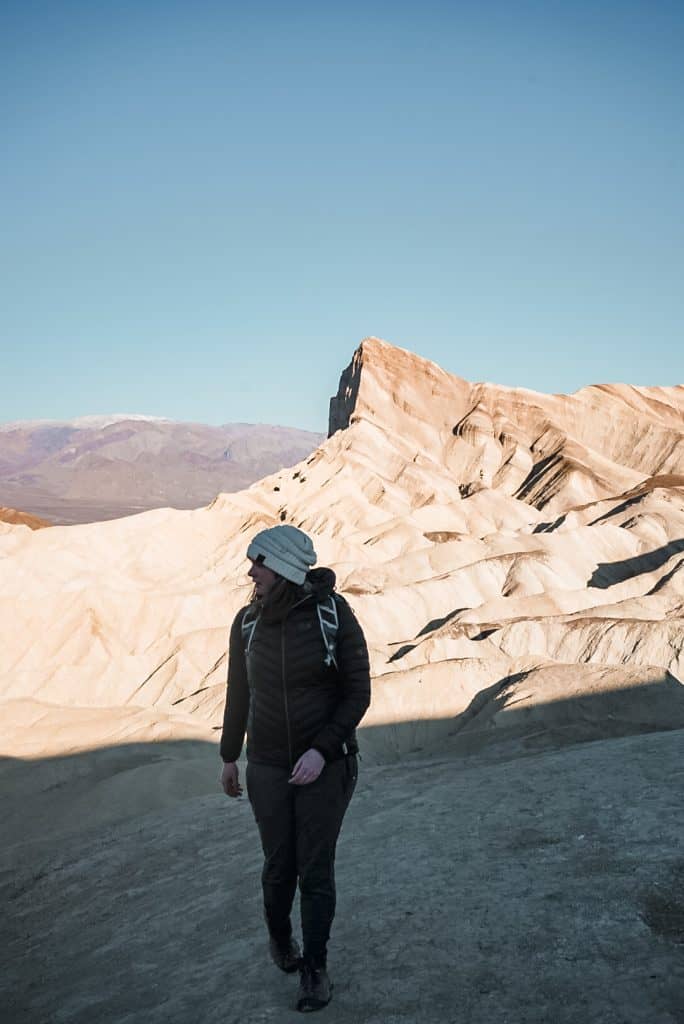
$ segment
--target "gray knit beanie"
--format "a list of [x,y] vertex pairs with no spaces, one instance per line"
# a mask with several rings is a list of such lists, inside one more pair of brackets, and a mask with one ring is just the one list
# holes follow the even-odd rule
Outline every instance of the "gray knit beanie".
[[247,557],[254,560],[261,556],[265,566],[286,579],[300,585],[304,583],[308,569],[315,564],[317,557],[311,540],[304,532],[293,526],[286,524],[260,531],[252,540],[247,550]]

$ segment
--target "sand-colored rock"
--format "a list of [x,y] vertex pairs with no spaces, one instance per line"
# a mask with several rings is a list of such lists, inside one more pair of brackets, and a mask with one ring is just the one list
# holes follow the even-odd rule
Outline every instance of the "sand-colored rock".
[[574,666],[568,696],[596,666],[623,672],[626,687],[636,666],[684,677],[684,387],[593,386],[568,397],[466,382],[413,354],[369,338],[358,349],[331,403],[331,437],[301,464],[268,477],[239,494],[218,496],[208,508],[191,511],[158,510],[110,522],[36,532],[6,525],[0,540],[0,688],[3,701],[36,701],[59,708],[111,708],[114,722],[121,707],[153,710],[165,719],[189,715],[209,729],[217,724],[224,695],[226,638],[230,620],[249,592],[244,553],[249,536],[262,527],[287,520],[314,534],[321,562],[331,564],[367,631],[378,688],[367,722],[394,721],[405,712],[406,673],[429,672],[432,681],[411,704],[411,717],[456,719],[478,693],[535,664]]
[[0,507],[0,526],[5,523],[13,525],[24,525],[33,530],[41,529],[51,526],[50,522],[37,516],[13,508],[5,507]]

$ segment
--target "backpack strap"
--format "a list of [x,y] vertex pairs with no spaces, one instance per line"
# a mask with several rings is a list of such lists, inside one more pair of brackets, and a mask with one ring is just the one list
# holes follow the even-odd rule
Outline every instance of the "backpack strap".
[[[317,611],[321,633],[326,651],[324,662],[328,666],[333,665],[337,670],[336,647],[336,639],[339,626],[339,621],[337,607],[334,596],[331,595],[323,601],[317,604]],[[260,614],[257,608],[248,606],[241,623],[241,630],[245,657],[249,654],[254,633]]]
[[316,604],[321,632],[326,650],[325,664],[328,666],[333,665],[337,670],[336,647],[336,640],[339,624],[337,608],[334,596],[331,595],[323,601]]
[[247,656],[249,652],[255,628],[259,618],[259,611],[251,606],[249,606],[243,616],[241,624],[241,630],[245,656]]

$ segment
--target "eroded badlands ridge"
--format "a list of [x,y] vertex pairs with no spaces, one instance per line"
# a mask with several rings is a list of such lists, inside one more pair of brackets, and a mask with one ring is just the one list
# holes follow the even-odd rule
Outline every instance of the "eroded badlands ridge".
[[0,680],[3,752],[31,756],[107,742],[209,731],[217,725],[224,697],[227,627],[249,592],[244,553],[250,535],[265,526],[289,521],[315,535],[320,562],[331,564],[366,630],[372,650],[375,694],[364,731],[367,750],[382,759],[413,749],[472,748],[513,737],[531,746],[683,725],[684,629],[684,387],[590,386],[569,397],[467,382],[412,354],[375,339],[363,341],[331,402],[331,435],[306,461],[195,511],[158,510],[111,522],[38,531],[0,523]]

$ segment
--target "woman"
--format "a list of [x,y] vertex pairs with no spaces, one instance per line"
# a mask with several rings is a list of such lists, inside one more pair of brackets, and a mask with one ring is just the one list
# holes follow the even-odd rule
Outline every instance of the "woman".
[[[242,792],[236,763],[247,731],[247,792],[259,830],[264,854],[262,883],[271,957],[284,972],[301,971],[297,1010],[318,1010],[330,1002],[332,987],[326,968],[327,945],[335,910],[334,860],[337,838],[357,777],[355,730],[371,700],[368,654],[363,633],[347,602],[334,592],[335,572],[326,568],[311,569],[317,559],[310,537],[291,525],[282,525],[260,532],[248,546],[249,575],[255,584],[251,602],[236,615],[230,634],[228,686],[220,750],[223,763],[221,782],[226,795],[236,798]],[[293,937],[290,917],[297,881],[300,889],[303,955]],[[323,626],[332,617],[338,626]]]

